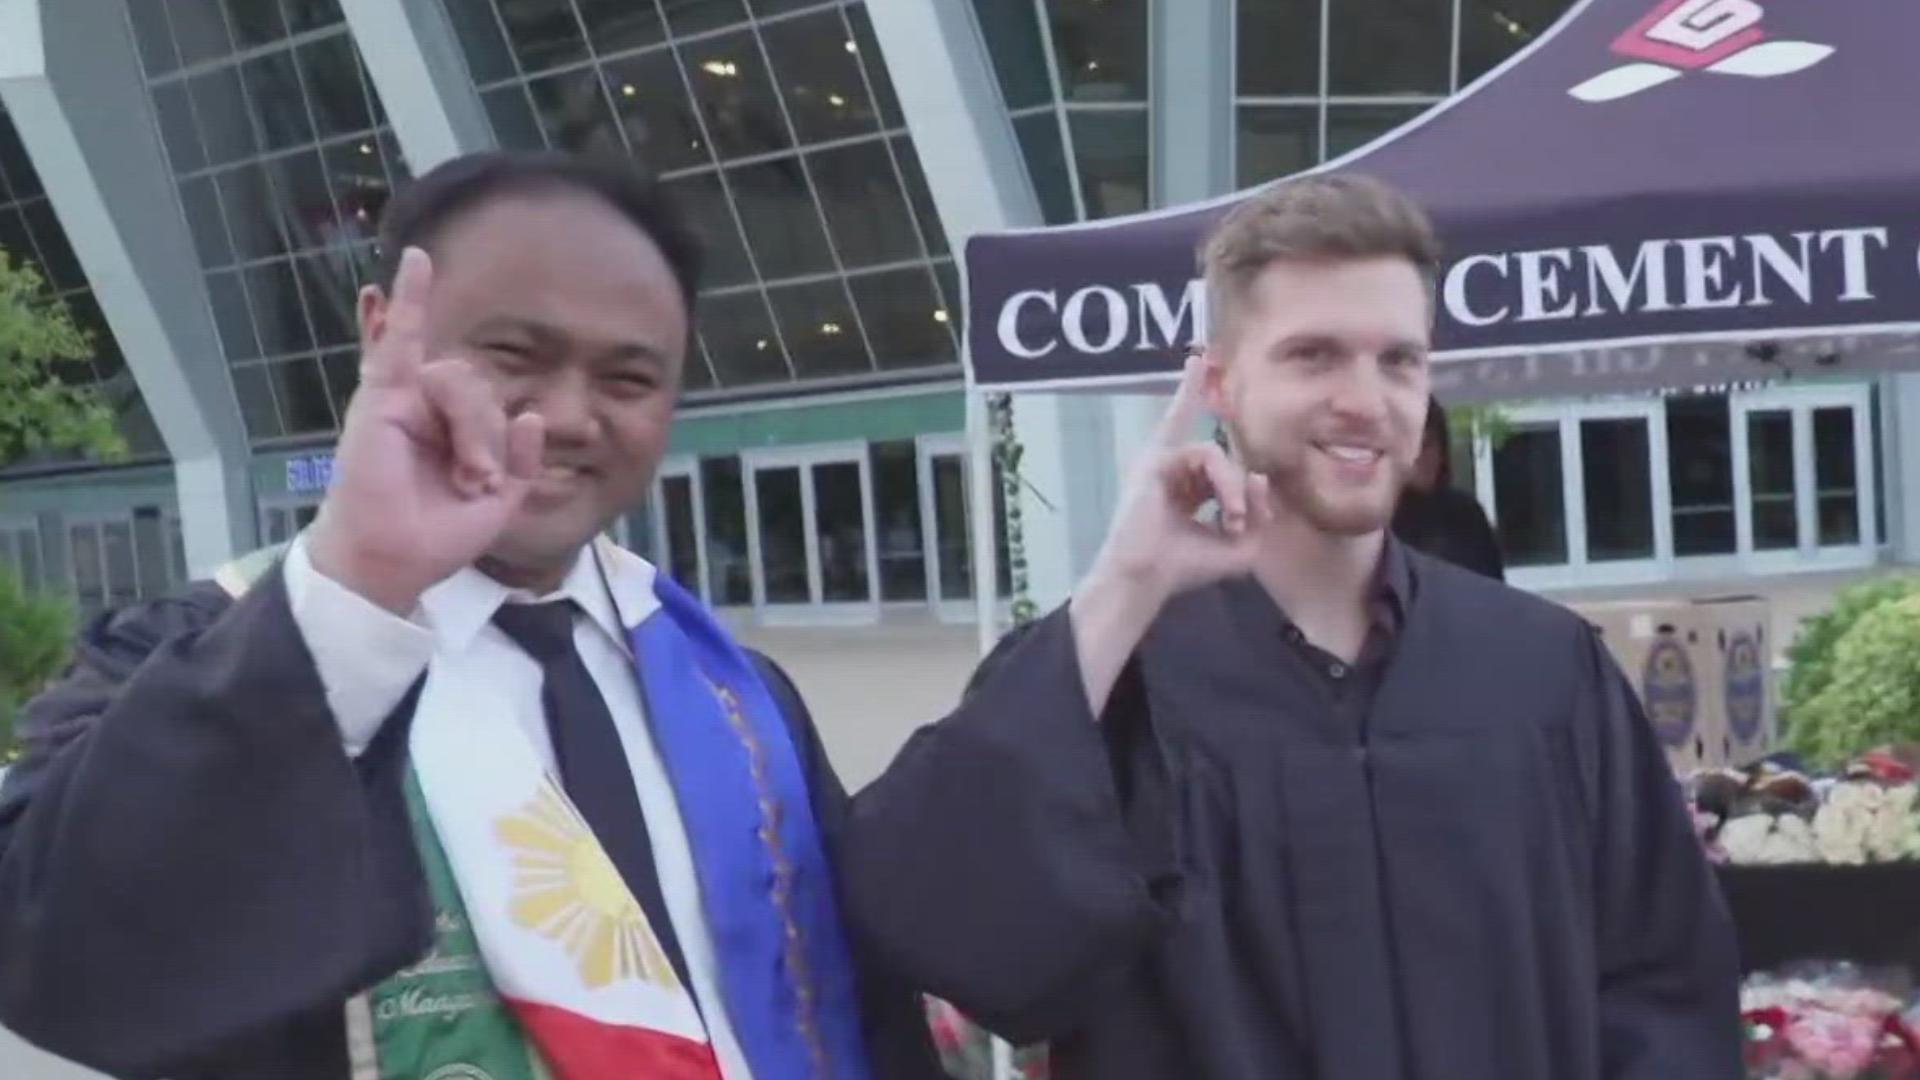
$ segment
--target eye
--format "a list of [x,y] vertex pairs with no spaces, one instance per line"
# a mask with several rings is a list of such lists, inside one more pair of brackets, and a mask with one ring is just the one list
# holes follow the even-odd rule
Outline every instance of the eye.
[[658,380],[650,373],[642,371],[610,373],[605,379],[617,396],[635,398],[651,394],[658,387]]
[[518,361],[526,361],[534,355],[532,347],[523,343],[511,341],[494,341],[484,343],[480,346],[482,350],[497,357]]

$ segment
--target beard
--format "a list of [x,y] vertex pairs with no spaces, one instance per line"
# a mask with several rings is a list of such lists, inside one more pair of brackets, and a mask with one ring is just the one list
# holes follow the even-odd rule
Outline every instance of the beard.
[[1316,476],[1320,451],[1302,442],[1284,451],[1252,446],[1239,439],[1240,457],[1248,469],[1266,474],[1276,507],[1299,517],[1317,531],[1330,536],[1352,538],[1373,534],[1389,527],[1400,497],[1411,476],[1411,466],[1390,453],[1383,455],[1377,467],[1383,474],[1365,487],[1342,486],[1332,476]]

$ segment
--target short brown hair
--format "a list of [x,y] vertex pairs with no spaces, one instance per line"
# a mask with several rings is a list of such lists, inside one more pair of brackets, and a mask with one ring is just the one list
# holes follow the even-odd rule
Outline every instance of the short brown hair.
[[1199,258],[1206,285],[1210,329],[1227,326],[1229,312],[1263,270],[1277,262],[1329,262],[1386,257],[1407,259],[1421,275],[1431,296],[1440,256],[1439,244],[1426,213],[1405,194],[1377,179],[1353,173],[1328,173],[1279,183],[1241,202],[1219,222],[1200,247]]

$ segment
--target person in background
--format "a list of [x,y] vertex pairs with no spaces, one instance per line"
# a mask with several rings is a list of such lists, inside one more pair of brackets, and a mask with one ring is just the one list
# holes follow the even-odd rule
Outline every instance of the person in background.
[[1451,465],[1451,440],[1445,411],[1438,401],[1430,397],[1419,457],[1400,499],[1391,526],[1394,534],[1414,549],[1496,580],[1504,581],[1504,561],[1495,531],[1477,499],[1454,486]]

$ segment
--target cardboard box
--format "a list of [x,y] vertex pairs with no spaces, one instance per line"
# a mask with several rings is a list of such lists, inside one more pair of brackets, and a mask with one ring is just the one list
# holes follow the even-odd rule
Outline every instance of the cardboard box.
[[1595,626],[1638,694],[1676,772],[1728,764],[1746,764],[1772,751],[1777,728],[1771,682],[1770,604],[1764,598],[1745,596],[1608,602],[1573,606],[1575,611]]

